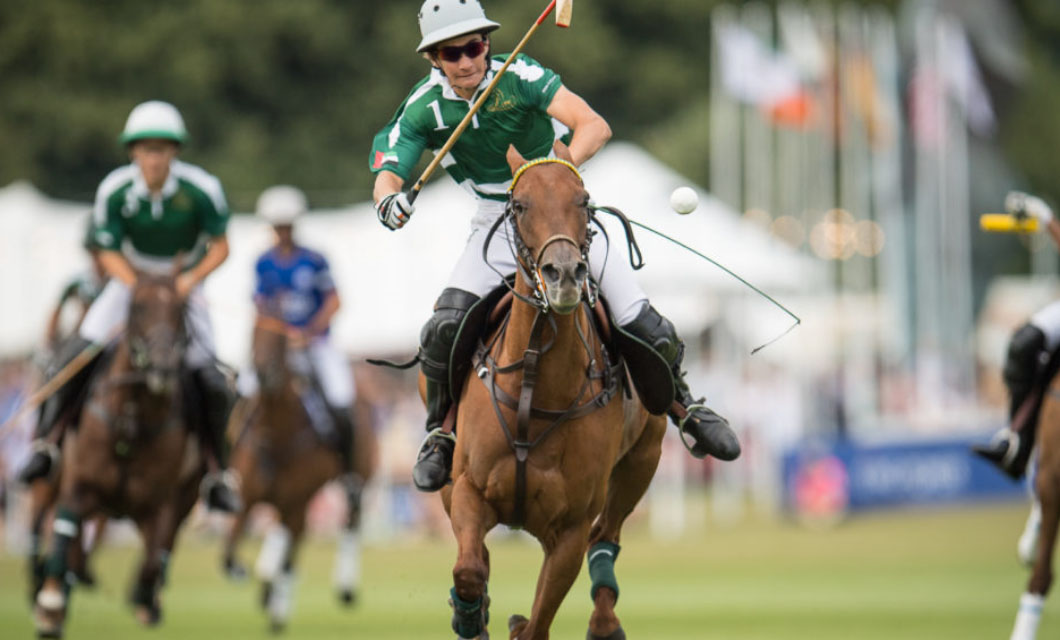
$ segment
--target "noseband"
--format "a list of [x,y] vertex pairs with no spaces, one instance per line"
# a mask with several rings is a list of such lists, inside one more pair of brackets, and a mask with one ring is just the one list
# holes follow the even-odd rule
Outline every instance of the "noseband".
[[[517,268],[526,281],[531,284],[534,290],[533,299],[523,296],[513,290],[514,295],[542,311],[548,311],[550,307],[540,266],[540,262],[547,248],[553,244],[560,242],[569,243],[577,249],[583,261],[588,263],[591,240],[595,232],[587,226],[586,239],[584,243],[579,243],[573,238],[565,234],[555,234],[549,237],[535,253],[526,243],[521,234],[516,219],[516,204],[514,198],[514,190],[519,180],[528,169],[543,164],[560,164],[571,170],[581,182],[582,178],[577,168],[570,162],[557,158],[542,157],[524,163],[515,173],[507,192],[507,200],[504,212],[491,227],[483,247],[483,258],[488,264],[487,251],[491,240],[498,228],[507,221],[510,221],[515,248],[518,257]],[[594,287],[590,286],[589,298],[592,304],[596,296]]]

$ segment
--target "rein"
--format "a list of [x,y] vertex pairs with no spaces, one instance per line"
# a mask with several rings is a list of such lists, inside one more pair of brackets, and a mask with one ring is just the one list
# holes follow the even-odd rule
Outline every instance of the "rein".
[[[125,364],[129,369],[113,375],[98,378],[89,394],[85,409],[115,433],[117,440],[114,445],[119,457],[126,457],[130,451],[130,441],[142,434],[138,427],[143,421],[138,415],[146,400],[135,395],[125,397],[124,401],[119,400],[119,408],[117,414],[108,409],[106,402],[113,393],[141,385],[148,388],[152,376],[159,375],[166,378],[179,375],[182,369],[179,364],[175,367],[155,367],[149,358],[149,345],[152,338],[159,339],[156,334],[166,330],[161,339],[170,339],[174,349],[179,349],[182,354],[189,344],[189,337],[186,325],[182,321],[176,332],[169,331],[167,327],[155,327],[140,335],[125,329],[127,355]],[[169,403],[168,415],[162,423],[157,425],[159,431],[171,428],[179,428],[182,421],[182,398],[174,397],[174,387],[164,389]],[[152,397],[160,397],[156,391],[151,390]],[[182,355],[178,362],[184,361]]]
[[[576,319],[575,327],[589,360],[582,385],[576,397],[567,408],[559,410],[545,409],[533,406],[533,397],[539,371],[540,359],[552,349],[557,331],[555,316],[540,309],[536,310],[528,344],[521,359],[505,366],[498,365],[494,352],[502,344],[508,327],[509,314],[500,330],[489,343],[480,343],[474,358],[476,372],[488,391],[495,414],[509,445],[516,457],[516,477],[513,526],[520,527],[524,524],[526,489],[526,463],[530,450],[541,442],[563,423],[588,415],[607,405],[620,390],[621,363],[612,364],[593,324],[593,311],[583,299],[584,316],[590,325],[592,345]],[[511,374],[522,370],[522,378],[518,397],[513,396],[497,385],[497,375]],[[531,441],[529,430],[531,420],[550,420],[550,424]],[[503,415],[501,404],[517,413],[514,432]],[[547,323],[552,330],[553,339],[542,345],[543,329]],[[591,397],[586,398],[593,382],[601,380],[601,390]],[[598,364],[594,355],[594,344],[600,346],[603,362]]]

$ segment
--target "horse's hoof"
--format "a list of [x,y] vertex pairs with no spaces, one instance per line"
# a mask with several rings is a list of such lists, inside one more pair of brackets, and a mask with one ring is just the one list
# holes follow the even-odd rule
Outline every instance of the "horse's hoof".
[[616,630],[609,635],[605,636],[598,636],[593,634],[591,630],[588,631],[586,636],[587,640],[625,640],[626,636],[621,626],[619,626]]
[[274,634],[278,634],[284,632],[286,627],[286,620],[272,619],[270,621],[269,629],[270,633]]
[[223,566],[223,573],[226,578],[234,582],[242,582],[246,581],[249,575],[245,565],[234,559],[225,559]]
[[34,609],[34,621],[38,638],[61,638],[63,633],[62,625],[63,621],[63,614],[62,610],[47,610],[38,605]]
[[355,591],[351,588],[347,588],[345,589],[340,589],[338,595],[339,600],[342,605],[346,607],[351,607],[355,604],[357,596]]
[[137,605],[134,609],[134,616],[141,625],[145,627],[154,627],[160,624],[162,617],[161,607],[155,605],[151,606],[143,605]]
[[87,568],[81,569],[83,570],[73,572],[73,576],[77,580],[78,584],[86,588],[91,589],[95,588],[97,585],[97,579],[93,571]]
[[268,608],[272,593],[272,582],[262,582],[259,604],[261,608],[267,610]]
[[529,622],[527,618],[518,614],[513,614],[508,621],[508,628],[513,637],[519,633]]

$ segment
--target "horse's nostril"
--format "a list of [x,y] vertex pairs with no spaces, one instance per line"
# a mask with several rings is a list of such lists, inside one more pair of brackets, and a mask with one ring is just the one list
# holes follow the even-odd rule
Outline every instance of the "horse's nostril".
[[561,275],[559,269],[551,264],[542,266],[541,271],[543,276],[547,282],[559,282]]
[[586,279],[588,273],[588,269],[587,265],[583,262],[579,262],[575,270],[575,274],[576,282],[581,282]]

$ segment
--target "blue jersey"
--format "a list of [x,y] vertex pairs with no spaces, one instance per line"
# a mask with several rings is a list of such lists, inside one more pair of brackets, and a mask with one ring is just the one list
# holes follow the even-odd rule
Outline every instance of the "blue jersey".
[[335,289],[327,261],[321,254],[305,248],[296,246],[291,256],[284,256],[274,247],[260,257],[256,264],[256,278],[255,301],[267,311],[278,314],[286,323],[298,327],[305,327],[322,306],[325,300]]

